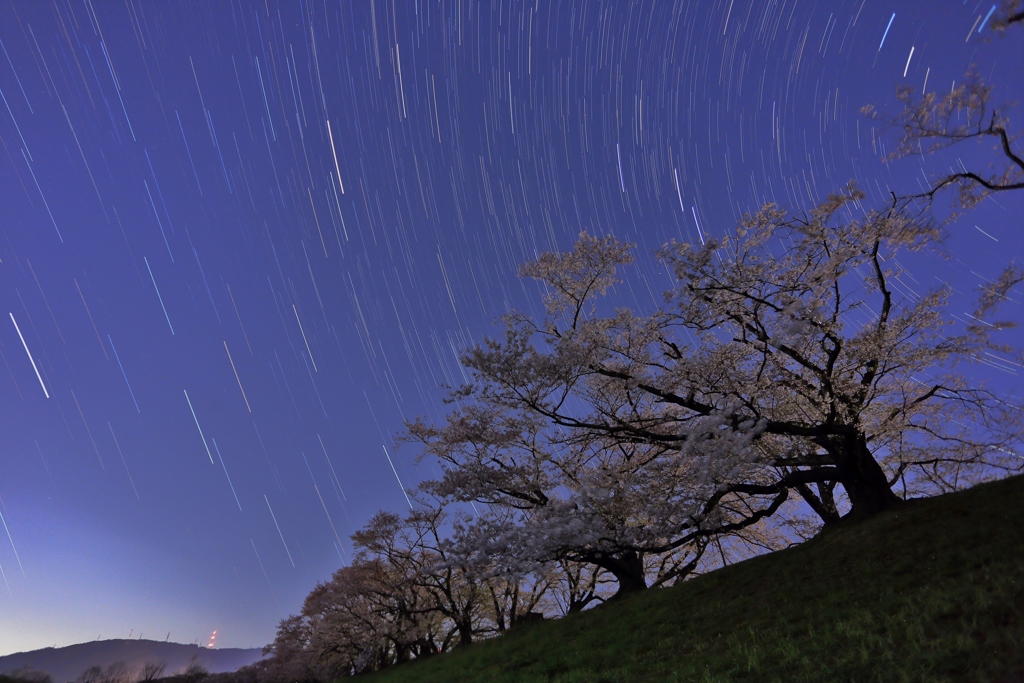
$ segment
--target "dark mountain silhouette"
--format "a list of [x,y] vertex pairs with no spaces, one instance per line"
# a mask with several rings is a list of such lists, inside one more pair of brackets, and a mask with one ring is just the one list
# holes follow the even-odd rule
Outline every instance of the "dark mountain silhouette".
[[261,650],[257,648],[247,649],[233,648],[209,649],[193,645],[147,640],[112,639],[95,641],[58,648],[47,648],[0,657],[0,674],[27,669],[38,672],[46,672],[52,677],[53,683],[67,683],[76,679],[86,669],[93,666],[106,667],[115,662],[123,662],[129,667],[140,669],[146,662],[162,662],[166,664],[164,675],[170,675],[185,668],[194,657],[211,673],[230,672],[261,658]]

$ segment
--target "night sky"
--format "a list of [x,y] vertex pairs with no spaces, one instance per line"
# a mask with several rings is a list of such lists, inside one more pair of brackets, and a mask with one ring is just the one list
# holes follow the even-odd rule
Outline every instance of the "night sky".
[[[0,567],[0,654],[102,638],[138,637],[204,644],[216,629],[218,646],[262,646],[310,590],[350,558],[349,535],[379,509],[406,510],[404,490],[438,471],[394,439],[406,418],[441,419],[443,387],[466,381],[457,358],[469,344],[500,332],[494,321],[510,309],[541,312],[538,285],[516,278],[517,265],[546,250],[570,248],[581,229],[637,243],[641,263],[614,294],[623,305],[649,310],[672,282],[648,253],[668,240],[723,235],[766,200],[801,210],[855,178],[876,205],[892,190],[912,193],[956,158],[881,163],[895,138],[859,112],[867,103],[895,116],[897,85],[947,92],[972,64],[996,86],[996,101],[1024,100],[1022,29],[997,37],[988,27],[990,0],[574,2],[377,1],[187,2],[3,0],[0,10],[0,353]],[[898,286],[910,297],[946,281],[964,298],[1013,257],[1024,261],[1023,198],[1003,195],[950,227],[949,258],[920,254]],[[1003,390],[1023,394],[1016,366],[980,365]],[[1008,314],[1024,320],[1020,295]],[[953,314],[971,309],[955,297]]]

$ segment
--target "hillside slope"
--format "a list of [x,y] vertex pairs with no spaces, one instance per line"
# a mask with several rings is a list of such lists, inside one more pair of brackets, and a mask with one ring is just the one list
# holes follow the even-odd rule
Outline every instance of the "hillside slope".
[[130,667],[141,667],[147,662],[162,662],[167,665],[165,673],[169,675],[184,668],[194,656],[211,673],[234,671],[240,667],[256,661],[262,656],[261,649],[243,649],[235,648],[209,649],[193,645],[147,640],[109,639],[56,648],[47,648],[0,657],[0,673],[7,673],[21,669],[50,673],[54,683],[66,683],[75,679],[86,669],[92,666],[106,667],[115,662],[123,662]]
[[653,590],[564,619],[532,625],[469,648],[359,678],[367,683],[542,681],[572,682],[653,681],[1024,681],[1024,477],[1015,477],[953,494],[912,502],[904,509],[858,524],[843,524],[800,546],[737,564],[667,589]]

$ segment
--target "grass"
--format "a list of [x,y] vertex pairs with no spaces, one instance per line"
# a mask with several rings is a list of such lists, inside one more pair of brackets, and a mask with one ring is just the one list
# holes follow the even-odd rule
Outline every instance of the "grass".
[[742,562],[666,589],[651,590],[568,618],[530,625],[497,638],[446,654],[361,677],[365,683],[514,682],[602,683],[648,681],[817,681],[866,683],[872,681],[1024,681],[1024,477],[1015,477],[953,494],[913,502],[903,509],[857,524],[843,524],[800,546]]

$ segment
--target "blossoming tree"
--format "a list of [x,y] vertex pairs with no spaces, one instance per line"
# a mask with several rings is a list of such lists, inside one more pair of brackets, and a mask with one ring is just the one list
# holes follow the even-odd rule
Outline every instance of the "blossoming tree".
[[897,197],[882,210],[865,210],[862,193],[851,186],[805,214],[791,215],[771,204],[745,219],[732,236],[698,245],[671,243],[657,254],[678,282],[660,309],[648,312],[603,309],[597,301],[616,281],[616,269],[633,261],[629,245],[583,234],[570,253],[546,253],[520,271],[546,285],[546,315],[541,321],[519,314],[506,316],[504,340],[489,340],[469,350],[462,359],[473,374],[474,383],[453,392],[454,410],[443,425],[410,422],[407,435],[443,464],[443,477],[425,485],[433,494],[453,500],[476,501],[514,512],[481,520],[458,531],[464,547],[519,563],[565,558],[591,563],[614,574],[622,592],[646,588],[646,560],[670,556],[666,577],[690,572],[711,538],[748,531],[772,515],[795,493],[828,525],[841,517],[840,494],[854,517],[869,516],[901,504],[903,498],[1020,468],[1021,409],[973,382],[960,367],[985,353],[1003,353],[997,333],[1010,325],[989,318],[1024,272],[1012,266],[981,292],[973,324],[955,330],[943,314],[948,290],[940,287],[917,298],[899,297],[891,283],[902,274],[896,255],[938,242],[941,231]]

